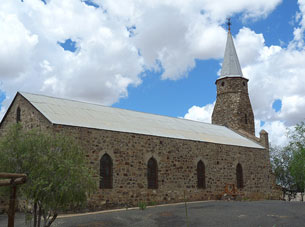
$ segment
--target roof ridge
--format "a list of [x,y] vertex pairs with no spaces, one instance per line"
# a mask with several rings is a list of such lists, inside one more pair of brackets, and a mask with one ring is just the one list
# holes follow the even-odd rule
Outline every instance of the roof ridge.
[[151,115],[156,116],[166,117],[169,118],[183,120],[188,121],[205,124],[208,125],[212,125],[214,126],[227,128],[227,127],[220,125],[210,123],[188,119],[180,117],[176,117],[165,115],[158,114],[145,112],[141,111],[135,110],[126,109],[118,107],[108,106],[96,103],[86,102],[87,101],[82,101],[71,99],[64,98],[51,96],[50,95],[38,94],[27,92],[19,91],[20,94],[28,94],[37,96],[41,96],[53,99],[57,99],[61,100],[70,101],[78,103],[82,103],[92,105],[115,109],[126,111],[134,112]]
[[81,127],[122,132],[164,137],[213,143],[250,147],[263,149],[262,146],[224,126],[217,125],[181,118],[142,112],[107,106],[80,101],[24,92],[17,92],[22,96],[53,124]]

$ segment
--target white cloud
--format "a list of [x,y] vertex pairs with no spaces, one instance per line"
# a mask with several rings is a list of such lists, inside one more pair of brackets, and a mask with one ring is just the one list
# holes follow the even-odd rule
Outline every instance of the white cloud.
[[243,13],[245,18],[255,18],[263,16],[263,17],[268,15],[274,8],[277,5],[282,1],[274,0],[269,0],[267,1],[263,0],[249,1],[237,0],[233,1],[219,0],[205,0],[204,2],[206,11],[215,17],[221,19],[223,14],[224,15],[231,15],[238,11]]
[[33,34],[19,21],[17,15],[9,13],[0,11],[0,21],[1,33],[0,44],[1,48],[0,53],[0,74],[2,78],[14,79],[20,75],[28,70],[28,66],[30,62],[29,58],[30,59],[33,54],[33,50],[38,43],[38,39],[37,35]]
[[258,137],[258,133],[263,129],[269,133],[269,141],[271,146],[284,146],[288,145],[287,135],[288,131],[287,127],[283,122],[279,121],[273,121],[267,122],[262,126],[260,126],[260,121],[256,121],[256,133]]
[[[157,70],[162,70],[162,78],[175,80],[187,76],[187,72],[195,66],[195,59],[220,58],[224,47],[225,39],[225,32],[221,25],[227,16],[236,13],[242,13],[246,16],[261,17],[272,11],[281,0],[247,2],[239,0],[231,1],[229,5],[226,0],[218,1],[202,0],[180,1],[172,0],[160,1],[120,0],[116,1],[104,0],[94,1],[101,7],[97,8],[86,5],[83,1],[67,0],[63,1],[59,0],[47,1],[47,5],[38,0],[14,1],[5,0],[0,6],[1,45],[0,54],[0,78],[3,84],[4,91],[10,100],[17,90],[46,93],[52,95],[93,101],[109,105],[128,95],[127,88],[131,85],[137,85],[141,83],[141,75],[146,69]],[[64,50],[57,43],[62,42],[70,38],[77,43],[77,52],[73,53]],[[130,37],[126,27],[134,26],[134,37]],[[9,100],[5,101],[5,108]]]
[[264,38],[262,34],[257,34],[253,31],[248,28],[244,27],[245,28],[240,29],[238,34],[236,36],[235,42],[236,46],[236,50],[238,54],[238,56],[240,60],[240,65],[245,66],[253,64],[253,62],[257,61],[261,56],[262,49],[264,48],[264,42],[265,42]]
[[[4,102],[5,107],[16,91],[20,90],[47,94],[101,103],[109,105],[117,101],[121,97],[127,96],[127,88],[130,84],[137,85],[142,82],[138,75],[143,71],[143,62],[142,57],[138,55],[138,50],[130,41],[126,28],[121,22],[103,13],[102,9],[91,7],[80,1],[68,0],[64,1],[54,0],[45,5],[42,1],[28,0],[23,2],[10,1],[0,7],[0,12],[7,12],[5,16],[0,16],[0,24],[3,20],[5,34],[0,37],[0,45],[8,47],[0,49],[0,59],[6,59],[0,62],[0,78],[3,83],[3,88],[9,98]],[[64,50],[58,43],[70,38],[77,42],[77,52],[73,53]],[[10,77],[3,75],[9,75],[4,70],[9,71]]]
[[163,70],[162,78],[175,80],[187,76],[187,72],[196,65],[194,59],[201,59],[220,58],[224,49],[226,33],[224,29],[220,26],[224,21],[226,17],[235,13],[243,12],[245,17],[258,17],[265,16],[275,8],[281,1],[279,0],[265,1],[261,0],[257,1],[243,1],[237,0],[228,2],[224,0],[202,0],[180,1],[173,0],[159,1],[148,1],[130,0],[128,1],[104,1],[103,3],[108,12],[121,18],[129,23],[136,26],[136,35],[134,38],[134,43],[140,50],[144,58],[146,67],[158,71]]
[[184,118],[186,119],[199,121],[209,123],[211,123],[211,117],[214,107],[215,103],[211,104],[207,104],[206,106],[200,107],[196,106],[192,106],[188,111],[189,112],[185,114]]
[[[249,93],[256,120],[256,135],[262,129],[268,130],[271,144],[276,145],[284,145],[287,143],[286,128],[291,128],[297,123],[305,120],[305,91],[304,87],[305,81],[305,46],[304,42],[305,20],[305,0],[299,1],[300,11],[297,15],[299,23],[294,31],[294,38],[291,40],[286,48],[279,46],[266,46],[264,38],[262,34],[258,34],[248,28],[242,28],[236,36],[235,43],[243,71],[244,76],[249,78]],[[282,103],[281,110],[277,112],[272,108],[272,104],[276,99],[280,99]],[[260,123],[262,120],[265,124],[261,128]],[[195,118],[199,119],[200,116],[195,115]],[[206,109],[206,105],[200,109]]]
[[[7,100],[3,103],[2,114],[17,90],[40,92],[51,95],[91,101],[109,105],[128,95],[127,87],[131,85],[138,86],[141,82],[141,73],[148,69],[162,72],[162,79],[176,80],[187,76],[187,72],[194,67],[196,59],[221,58],[223,55],[226,33],[222,26],[226,17],[239,13],[245,18],[257,18],[267,16],[282,0],[258,0],[254,1],[234,0],[230,1],[224,0],[145,0],[95,0],[101,7],[95,8],[80,1],[70,0],[52,0],[45,4],[37,0],[16,1],[4,0],[0,6],[0,25],[1,29],[0,44],[0,79],[2,83],[2,90],[7,94]],[[305,71],[305,55],[303,42],[305,5],[304,1],[299,1],[300,10],[294,39],[286,49],[279,46],[265,46],[263,34],[257,34],[248,28],[242,28],[237,35],[235,42],[244,73],[250,80],[250,93],[253,106],[257,119],[272,122],[280,121],[288,127],[305,116],[303,100],[305,96],[303,87]],[[193,106],[184,117],[209,122],[213,105],[209,104],[204,107]],[[76,42],[77,52],[64,51],[57,43],[70,39]],[[282,99],[282,111],[275,113],[272,108],[272,104],[275,99]],[[126,28],[134,26],[132,38]]]
[[[249,91],[256,118],[265,121],[275,121],[279,120],[285,122],[286,126],[290,126],[304,120],[305,112],[304,104],[305,90],[302,88],[305,81],[304,73],[305,75],[305,51],[296,49],[297,47],[288,46],[287,48],[282,48],[278,46],[269,46],[271,47],[257,45],[260,55],[257,59],[243,68],[244,75],[250,79],[249,86]],[[281,99],[282,103],[281,111],[275,112],[272,107],[273,102],[277,99]]]

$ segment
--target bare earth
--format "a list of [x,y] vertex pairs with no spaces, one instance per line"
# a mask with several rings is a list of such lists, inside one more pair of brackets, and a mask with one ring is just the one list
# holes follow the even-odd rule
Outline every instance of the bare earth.
[[[271,227],[288,226],[290,227],[305,226],[305,202],[267,201],[244,202],[226,201],[204,201],[204,202],[187,203],[188,213],[188,218],[186,218],[186,212],[184,204],[149,207],[144,210],[133,209],[110,212],[102,212],[93,214],[61,216],[55,221],[54,226],[71,227],[125,227],[136,226],[143,227],[167,226],[172,227],[187,226],[187,221],[190,227],[199,226],[232,226],[236,227],[241,226]],[[16,214],[15,227],[25,227],[23,214]],[[7,215],[0,215],[0,226],[3,227],[7,225]]]

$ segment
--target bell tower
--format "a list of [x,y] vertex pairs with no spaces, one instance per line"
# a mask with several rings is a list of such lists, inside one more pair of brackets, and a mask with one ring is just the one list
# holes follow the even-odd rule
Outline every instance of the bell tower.
[[215,83],[217,87],[217,96],[216,103],[212,115],[212,123],[225,126],[234,130],[241,130],[255,136],[254,116],[248,92],[248,79],[244,78],[243,76],[238,58],[233,41],[230,29],[230,20],[228,20],[228,32],[226,45],[223,63],[220,77],[216,81]]

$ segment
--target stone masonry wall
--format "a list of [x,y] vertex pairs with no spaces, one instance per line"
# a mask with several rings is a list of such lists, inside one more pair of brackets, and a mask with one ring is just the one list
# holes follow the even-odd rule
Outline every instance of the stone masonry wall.
[[2,136],[9,127],[10,124],[15,123],[16,123],[16,118],[17,108],[19,107],[21,111],[21,121],[22,125],[28,129],[33,129],[33,128],[45,130],[51,130],[52,126],[52,124],[41,114],[26,100],[20,95],[17,95],[17,96],[11,106],[7,113],[2,120],[0,127],[0,136]]
[[[91,206],[100,208],[110,205],[122,206],[129,205],[137,205],[139,201],[162,203],[167,203],[183,201],[184,190],[188,201],[215,199],[224,192],[225,184],[236,184],[236,166],[239,162],[243,167],[244,187],[238,192],[245,197],[254,197],[267,198],[271,196],[273,178],[270,165],[268,150],[202,142],[128,133],[50,124],[46,119],[23,98],[19,95],[14,102],[1,126],[0,131],[6,130],[10,122],[16,123],[15,114],[18,105],[21,109],[21,122],[28,128],[38,127],[44,130],[51,130],[55,132],[65,132],[79,140],[85,150],[88,164],[94,169],[97,186],[99,181],[100,158],[106,153],[110,155],[113,161],[113,189],[99,189],[90,199]],[[150,157],[156,158],[158,165],[158,189],[147,189],[147,163]],[[204,161],[206,173],[206,189],[197,189],[196,167],[199,160]]]
[[[11,124],[17,123],[16,122],[16,114],[18,106],[20,107],[21,113],[21,122],[23,126],[29,129],[37,128],[43,130],[52,130],[52,126],[49,121],[36,110],[29,102],[25,100],[22,96],[18,95],[8,111],[7,115],[2,120],[0,128],[0,137],[4,135],[9,128]],[[7,211],[8,206],[7,199],[9,198],[1,198],[0,196],[0,213],[4,211],[6,209]]]
[[[213,111],[212,118],[212,123],[226,126],[232,129],[237,130],[241,129],[253,135],[255,134],[254,121],[254,116],[249,97],[247,84],[248,80],[246,78],[238,77],[231,77],[220,79],[216,81],[217,89],[217,97],[215,106]],[[247,124],[245,117],[245,113],[247,116]]]
[[[183,193],[186,189],[188,200],[198,200],[215,199],[224,192],[225,184],[236,184],[236,164],[241,163],[243,170],[245,187],[241,191],[245,197],[250,197],[254,194],[260,193],[262,197],[266,197],[270,196],[272,186],[271,181],[269,155],[265,149],[259,149],[240,147],[174,139],[118,132],[97,130],[81,128],[65,127],[64,130],[75,135],[83,141],[84,147],[87,147],[87,153],[91,165],[96,173],[97,184],[98,183],[99,165],[100,158],[106,153],[110,155],[113,160],[113,189],[100,189],[93,197],[97,207],[104,204],[108,199],[109,203],[122,204],[131,204],[135,205],[140,201],[154,201],[159,203],[183,201]],[[159,187],[157,190],[147,189],[147,163],[150,157],[154,157],[158,161]],[[206,189],[197,189],[196,165],[200,159],[204,162],[206,170]]]

